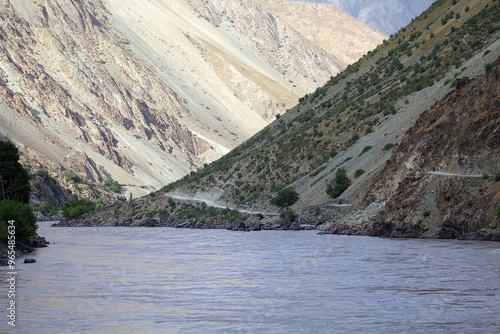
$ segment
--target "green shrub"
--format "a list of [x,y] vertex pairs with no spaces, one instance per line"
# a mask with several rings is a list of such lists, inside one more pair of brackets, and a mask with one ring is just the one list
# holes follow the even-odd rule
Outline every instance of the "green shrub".
[[103,197],[99,197],[96,201],[96,206],[99,207],[105,206],[107,204],[107,200]]
[[0,189],[0,199],[3,199],[15,201],[20,201],[27,204],[29,200],[31,189],[29,182],[30,176],[28,173],[19,162],[19,155],[17,147],[9,141],[0,141],[0,173],[2,185]]
[[113,192],[118,193],[120,192],[120,187],[119,183],[111,178],[108,178],[103,181],[102,186],[103,189],[109,192]]
[[351,143],[354,143],[358,141],[360,137],[358,133],[353,133],[350,140]]
[[72,218],[80,216],[87,212],[91,211],[95,209],[95,203],[90,200],[86,198],[81,198],[83,199],[77,199],[71,202],[67,203],[64,204],[62,209],[63,211],[63,217],[68,218]]
[[152,218],[159,212],[155,210],[153,210],[149,212],[146,216],[148,218]]
[[278,192],[277,196],[271,199],[270,203],[274,205],[276,205],[282,208],[290,206],[294,204],[298,200],[299,196],[297,192],[294,189],[290,188],[284,188]]
[[8,238],[8,222],[14,219],[16,241],[27,242],[31,236],[35,233],[38,227],[36,224],[36,218],[34,215],[30,206],[18,201],[4,200],[0,202],[0,242],[6,243]]
[[50,178],[49,177],[48,171],[43,169],[40,169],[35,172],[35,175],[42,177],[44,179]]
[[372,149],[374,147],[370,146],[365,146],[362,151],[359,155],[360,156],[365,153]]
[[392,143],[387,143],[382,149],[383,151],[387,151],[391,149],[396,145]]
[[365,170],[361,169],[357,169],[354,174],[354,177],[357,178],[363,174],[364,174]]
[[489,63],[485,65],[485,69],[486,73],[487,73],[491,72],[494,68],[494,64],[493,63]]
[[344,191],[348,189],[351,183],[351,181],[347,176],[346,170],[344,168],[340,168],[336,171],[336,175],[334,179],[327,184],[327,186],[326,190],[327,194],[333,198],[336,198],[340,196]]
[[64,171],[65,180],[70,181],[76,183],[82,182],[82,177],[76,174],[71,170],[68,170]]
[[495,209],[494,207],[494,212],[497,218],[500,219],[500,207],[496,207]]
[[37,204],[31,208],[35,211],[40,211],[44,216],[48,217],[56,215],[59,212],[60,208],[55,202],[51,201],[47,201]]
[[296,215],[294,211],[289,209],[288,210],[282,211],[280,214],[280,218],[287,222],[292,222],[296,220]]

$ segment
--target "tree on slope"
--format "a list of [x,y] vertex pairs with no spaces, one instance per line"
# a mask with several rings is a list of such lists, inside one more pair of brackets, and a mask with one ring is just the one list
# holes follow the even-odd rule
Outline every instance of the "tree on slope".
[[284,188],[278,192],[277,196],[271,199],[270,203],[274,205],[276,205],[282,208],[284,208],[293,205],[298,200],[299,196],[297,192],[294,189],[290,188]]
[[326,192],[329,195],[333,198],[336,198],[340,196],[344,191],[348,189],[351,184],[351,180],[348,177],[345,169],[344,168],[340,168],[336,171],[336,175],[334,179],[327,184]]

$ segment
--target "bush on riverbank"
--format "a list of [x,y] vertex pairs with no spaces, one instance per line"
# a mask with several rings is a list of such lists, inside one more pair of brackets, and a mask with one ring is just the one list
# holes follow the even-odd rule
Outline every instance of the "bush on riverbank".
[[36,219],[31,208],[28,204],[31,189],[29,181],[30,178],[28,173],[19,162],[19,155],[18,148],[12,143],[8,141],[0,141],[0,200],[0,239],[0,243],[7,243],[9,234],[8,232],[9,221],[14,221],[13,225],[15,228],[15,238],[16,242],[27,242],[32,235],[37,231]]
[[8,239],[8,222],[14,220],[16,242],[18,241],[23,242],[27,242],[32,235],[34,235],[38,227],[36,224],[36,218],[34,215],[30,206],[21,202],[9,200],[0,201],[0,243],[7,243]]
[[177,213],[178,218],[185,220],[193,219],[198,220],[213,219],[217,219],[221,221],[231,221],[229,222],[237,221],[243,219],[243,215],[237,210],[233,210],[229,208],[224,208],[224,209],[208,206],[204,203],[198,205],[184,204],[180,210]]
[[288,210],[282,211],[280,214],[280,218],[284,220],[286,222],[293,222],[295,221],[297,217],[294,211],[289,209]]
[[72,218],[80,216],[87,212],[94,210],[96,206],[95,203],[90,200],[86,198],[81,198],[83,199],[77,199],[63,205],[62,209],[63,217],[68,218]]

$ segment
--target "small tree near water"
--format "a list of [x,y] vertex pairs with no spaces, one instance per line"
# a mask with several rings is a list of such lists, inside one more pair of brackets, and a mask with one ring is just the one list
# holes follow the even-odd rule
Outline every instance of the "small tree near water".
[[30,206],[19,201],[3,200],[0,203],[0,243],[7,243],[9,233],[8,231],[9,221],[14,221],[16,241],[27,242],[31,236],[35,233],[38,227],[36,223],[36,219]]

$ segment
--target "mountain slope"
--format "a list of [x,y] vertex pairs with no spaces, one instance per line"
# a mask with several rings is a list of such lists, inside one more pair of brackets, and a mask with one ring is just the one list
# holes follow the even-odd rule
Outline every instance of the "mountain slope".
[[[213,163],[197,174],[164,188],[168,195],[181,194],[200,199],[209,199],[213,202],[264,212],[278,212],[277,208],[270,205],[270,199],[283,187],[292,187],[300,194],[299,201],[291,208],[306,215],[302,218],[306,222],[317,219],[307,215],[308,211],[323,212],[321,219],[335,221],[339,210],[325,190],[339,166],[345,168],[353,183],[342,196],[355,204],[358,211],[346,221],[370,221],[384,207],[378,201],[386,199],[386,195],[373,193],[368,202],[361,198],[379,177],[387,161],[395,159],[390,146],[401,142],[406,130],[411,128],[420,115],[455,89],[457,77],[475,78],[483,74],[500,55],[499,28],[499,5],[492,1],[459,2],[452,6],[452,1],[438,1],[410,25],[324,86],[300,99],[301,103],[262,131],[218,161]],[[440,170],[467,173],[455,168],[453,160],[443,161],[436,155]],[[485,208],[489,210],[488,219],[492,219],[491,206],[498,206],[498,196],[494,196]],[[387,187],[395,191],[401,179],[396,179]],[[488,168],[475,170],[476,174],[496,172]],[[486,154],[486,147],[474,147],[479,155]],[[403,172],[402,166],[396,164],[396,175]],[[387,216],[389,221],[394,221],[394,210],[390,209],[392,216]],[[355,178],[357,169],[365,171]],[[439,213],[439,217],[450,218],[445,214]],[[429,216],[436,217],[438,213],[431,212]],[[402,197],[393,200],[403,202]],[[422,198],[428,195],[423,191]]]
[[[109,177],[116,179],[135,195],[148,193],[150,189],[176,180],[221,156],[248,138],[293,105],[299,96],[325,82],[347,65],[304,37],[290,25],[253,1],[170,1],[156,0],[147,2],[104,0],[89,2],[58,0],[39,2],[5,0],[0,15],[0,134],[14,141],[23,153],[23,163],[33,169],[50,169],[53,175],[63,181],[63,171],[71,170],[89,182],[100,182]],[[380,42],[384,36],[372,30],[371,37]],[[260,26],[253,28],[249,22]]]
[[500,57],[488,66],[488,73],[473,80],[464,78],[457,81],[456,89],[423,113],[405,135],[382,170],[361,192],[355,203],[356,207],[364,209],[369,206],[379,205],[380,213],[373,219],[362,219],[348,215],[331,222],[324,228],[337,233],[348,230],[352,233],[358,233],[397,237],[419,237],[500,239],[500,222],[493,212],[500,204]]
[[[409,24],[412,19],[418,16],[432,4],[435,0],[420,0],[414,1],[392,0],[383,0],[385,1],[376,0],[304,0],[309,2],[328,3],[339,7],[354,17],[367,24],[388,35],[394,34],[401,28]],[[291,0],[294,1],[305,1],[303,0]]]

